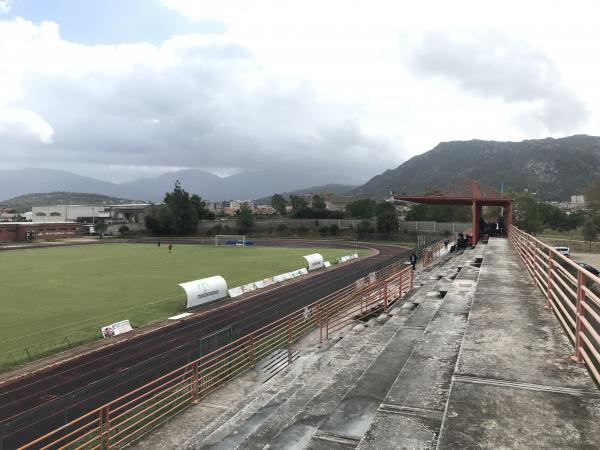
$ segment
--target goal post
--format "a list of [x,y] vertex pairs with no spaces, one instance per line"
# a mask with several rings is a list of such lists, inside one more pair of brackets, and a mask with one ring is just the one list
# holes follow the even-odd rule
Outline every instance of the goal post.
[[246,235],[215,235],[215,246],[221,246],[225,245],[234,246],[238,245],[241,246],[246,246]]

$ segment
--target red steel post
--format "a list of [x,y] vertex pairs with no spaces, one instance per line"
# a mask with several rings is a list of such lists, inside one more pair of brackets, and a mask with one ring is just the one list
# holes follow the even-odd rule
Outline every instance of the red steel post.
[[388,308],[388,282],[385,282],[384,285],[384,312],[387,312]]
[[105,426],[106,428],[104,434],[105,439],[104,439],[105,449],[110,450],[111,445],[110,442],[110,409],[109,411],[110,405],[107,405],[103,410],[103,411],[105,415]]
[[575,355],[571,356],[571,358],[574,362],[581,363],[583,362],[581,351],[582,341],[581,337],[582,331],[582,324],[581,317],[583,316],[584,312],[583,302],[585,301],[585,293],[583,289],[585,282],[585,276],[582,270],[578,270],[577,287],[576,319],[575,336]]
[[320,333],[320,343],[324,342],[323,341],[323,330],[321,316],[321,312],[320,301],[317,305],[317,322],[319,327]]
[[99,447],[102,448],[104,447],[104,443],[103,424],[103,419],[102,421],[104,411],[102,410],[104,409],[100,409],[99,412],[98,416],[99,420],[98,438],[99,442]]
[[292,319],[290,316],[288,319],[288,365],[291,365],[292,361],[291,349],[292,339]]
[[547,279],[547,300],[545,308],[549,310],[552,310],[551,296],[552,288],[553,263],[553,252],[549,250],[548,264]]
[[399,273],[398,290],[398,298],[400,299],[402,298],[403,290],[403,273],[401,269]]
[[255,333],[253,332],[250,336],[250,367],[254,367],[256,363],[256,359],[255,340]]
[[197,404],[199,400],[199,376],[198,363],[194,361],[192,369],[192,404]]

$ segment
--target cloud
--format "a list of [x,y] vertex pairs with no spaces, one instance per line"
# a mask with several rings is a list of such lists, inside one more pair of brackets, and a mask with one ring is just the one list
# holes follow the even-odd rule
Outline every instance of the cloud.
[[54,132],[53,128],[40,116],[34,112],[20,109],[6,109],[0,108],[0,142],[4,140],[17,145],[20,143],[35,143],[48,144],[52,143]]
[[589,116],[589,112],[584,102],[579,99],[574,91],[566,86],[555,63],[543,52],[529,46],[525,43],[492,31],[472,30],[467,32],[443,31],[437,30],[427,33],[420,44],[412,53],[410,60],[410,66],[416,75],[422,77],[442,77],[454,83],[463,90],[481,98],[498,98],[507,103],[525,103],[531,105],[530,112],[551,133],[570,132],[585,124]]
[[11,8],[11,0],[0,0],[0,13],[6,13],[10,12]]
[[10,54],[19,56],[11,74],[0,75],[0,100],[30,112],[28,132],[37,136],[40,146],[29,144],[14,151],[14,146],[4,145],[8,136],[0,134],[0,158],[9,163],[19,163],[96,164],[106,167],[113,166],[200,167],[219,171],[284,167],[321,172],[346,173],[363,178],[386,167],[385,156],[391,152],[391,146],[385,139],[368,136],[362,129],[357,119],[343,107],[323,102],[307,82],[281,84],[255,57],[250,50],[225,36],[192,34],[176,36],[157,46],[146,44],[131,44],[116,46],[85,46],[61,40],[56,24],[46,23],[37,26],[21,19],[11,22],[0,22],[0,39],[5,36],[11,39]]

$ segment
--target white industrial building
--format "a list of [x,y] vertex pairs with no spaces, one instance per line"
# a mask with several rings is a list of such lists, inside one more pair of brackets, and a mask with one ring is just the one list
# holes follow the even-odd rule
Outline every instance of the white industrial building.
[[110,230],[113,226],[117,228],[122,225],[127,225],[132,231],[144,228],[145,215],[149,204],[143,203],[135,203],[133,204],[101,205],[58,205],[33,207],[31,213],[31,218],[33,222],[54,222],[58,221],[67,222],[78,222],[82,224],[91,224],[101,222],[108,224]]

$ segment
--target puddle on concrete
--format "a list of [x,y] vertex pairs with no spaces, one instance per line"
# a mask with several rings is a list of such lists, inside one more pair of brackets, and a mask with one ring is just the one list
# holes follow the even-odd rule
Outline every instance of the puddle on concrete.
[[377,412],[380,401],[369,397],[362,396],[358,396],[343,400],[337,409],[322,428],[323,430],[336,435],[357,439],[361,439],[368,430]]
[[276,438],[271,443],[271,448],[275,449],[296,450],[303,449],[307,445],[317,429],[316,427],[303,424],[304,423],[295,423],[289,427],[282,433],[278,434]]
[[368,322],[370,319],[375,318],[380,315],[383,311],[384,308],[382,304],[381,306],[373,307],[362,313],[354,316],[354,320],[359,320],[363,322]]
[[226,450],[237,447],[242,442],[270,417],[281,404],[282,403],[272,403],[261,408],[249,418],[240,424],[238,428],[237,428],[220,441],[214,444],[204,445],[200,448],[204,449],[219,450]]

